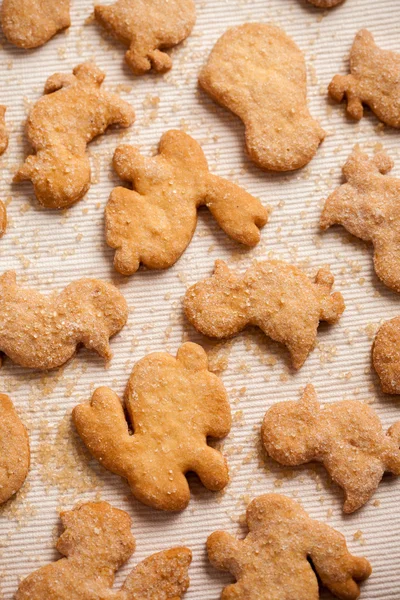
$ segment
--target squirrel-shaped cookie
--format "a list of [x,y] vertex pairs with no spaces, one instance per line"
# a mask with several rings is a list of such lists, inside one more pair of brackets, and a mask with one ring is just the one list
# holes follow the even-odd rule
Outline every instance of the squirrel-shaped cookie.
[[32,49],[40,46],[44,44],[60,31],[64,30],[70,26],[70,0],[3,0],[1,10],[1,19],[3,31],[9,42],[21,48],[28,49]]
[[45,296],[34,289],[21,287],[17,284],[15,271],[8,271],[0,277],[0,350],[18,364],[24,367],[44,370],[59,367],[73,356],[78,345],[82,344],[87,348],[95,351],[106,360],[110,360],[112,356],[109,344],[109,338],[121,330],[127,321],[128,311],[126,302],[122,294],[112,285],[96,279],[81,279],[70,284],[58,295]]
[[0,505],[4,503],[12,497],[22,486],[28,474],[30,463],[30,452],[28,435],[26,429],[20,419],[9,397],[4,394],[0,394]]
[[125,56],[127,63],[135,75],[142,75],[151,69],[162,74],[172,68],[172,59],[164,50],[177,45],[189,36],[194,26],[196,19],[196,8],[193,0],[118,0],[110,6],[95,5],[95,17],[97,21],[123,43],[130,47]]
[[90,403],[78,405],[73,412],[74,421],[80,436],[91,453],[107,469],[127,479],[134,496],[143,503],[158,509],[173,511],[183,510],[188,504],[191,497],[185,473],[196,472],[205,487],[216,492],[227,485],[229,479],[226,461],[219,451],[209,446],[207,442],[207,437],[222,438],[229,433],[231,424],[230,409],[223,383],[217,376],[208,371],[207,355],[201,347],[192,343],[185,343],[179,349],[176,358],[167,353],[153,353],[140,360],[135,366],[130,377],[125,396],[125,403],[133,432],[131,436],[120,398],[110,389],[105,387],[99,388],[94,392]]
[[372,355],[372,359],[374,367],[379,377],[383,392],[389,394],[400,394],[400,317],[395,317],[382,324],[378,330],[373,344]]
[[189,586],[188,570],[191,560],[191,551],[184,547],[170,549],[153,555],[146,559],[129,573],[120,591],[113,591],[113,587],[115,574],[131,556],[135,549],[135,540],[131,532],[131,519],[127,513],[113,507],[106,502],[89,502],[77,506],[72,510],[61,513],[61,520],[65,531],[59,538],[56,545],[57,551],[65,557],[41,568],[27,577],[20,585],[15,600],[180,600],[182,596]]
[[294,369],[300,369],[314,346],[320,320],[334,323],[338,321],[345,308],[342,295],[337,292],[331,294],[334,279],[328,268],[320,268],[313,282],[298,268],[281,261],[273,260],[254,263],[242,276],[230,271],[225,262],[218,260],[215,264],[214,275],[196,284],[187,290],[184,302],[185,313],[191,324],[203,334],[210,337],[221,338],[229,337],[240,332],[248,325],[258,326],[268,337],[285,345],[289,349]]
[[347,111],[350,117],[359,121],[363,116],[363,104],[367,104],[380,120],[391,127],[400,128],[400,53],[387,50],[381,50],[374,41],[373,35],[367,30],[363,29],[357,33],[350,54],[350,75],[336,75],[329,86],[329,94],[336,102],[341,102],[346,95],[347,99]]
[[106,243],[116,250],[114,261],[115,269],[126,276],[138,271],[140,263],[151,269],[165,269],[171,267],[184,252],[193,236],[197,222],[197,209],[202,205],[207,206],[221,227],[230,237],[248,246],[255,246],[260,240],[260,229],[267,223],[269,212],[258,200],[233,183],[211,174],[204,154],[198,143],[186,133],[179,131],[169,131],[162,136],[158,155],[151,158],[144,157],[133,146],[120,146],[114,154],[114,168],[121,178],[132,183],[134,190],[118,187],[113,190],[106,208]]
[[292,401],[275,403],[267,412],[264,418],[262,430],[262,440],[267,453],[275,460],[284,466],[297,466],[313,461],[321,462],[337,485],[343,489],[345,496],[343,512],[352,513],[364,505],[371,498],[386,471],[400,476],[400,421],[394,424],[386,434],[377,415],[371,407],[362,402],[353,400],[341,401],[328,404],[321,410],[314,387],[309,383],[298,403]]
[[128,127],[134,122],[134,112],[131,106],[117,95],[100,89],[106,75],[89,61],[76,67],[71,75],[56,73],[47,80],[44,91],[45,95],[34,106],[30,112],[26,128],[27,137],[36,153],[29,156],[14,177],[14,181],[32,180],[38,202],[47,208],[58,209],[70,206],[82,198],[90,187],[90,162],[86,152],[86,146],[95,137],[105,132],[110,125]]
[[207,548],[209,559],[215,568],[230,572],[238,582],[225,588],[220,598],[227,600],[319,600],[319,591],[318,577],[322,584],[341,600],[355,600],[359,597],[360,591],[358,583],[367,579],[371,573],[371,566],[365,558],[358,558],[349,553],[344,536],[326,524],[311,519],[301,506],[293,500],[279,494],[266,494],[255,499],[248,506],[246,516],[249,532],[244,540],[238,540],[226,532],[218,531],[210,535],[207,542]]
[[393,162],[384,151],[377,153],[372,159],[356,148],[350,156],[343,168],[343,172],[346,182],[334,191],[327,200],[321,216],[320,225],[322,229],[326,229],[332,225],[337,224],[343,225],[349,232],[362,240],[372,242],[374,249],[374,259],[375,271],[384,284],[395,291],[400,292],[400,179],[385,175],[393,168]]
[[199,76],[200,85],[215,101],[235,114],[244,122],[245,130],[246,148],[250,158],[261,168],[274,171],[292,171],[303,167],[310,162],[326,134],[319,124],[310,114],[307,103],[307,76],[304,55],[292,39],[281,29],[275,26],[263,23],[246,23],[227,30],[217,42]]

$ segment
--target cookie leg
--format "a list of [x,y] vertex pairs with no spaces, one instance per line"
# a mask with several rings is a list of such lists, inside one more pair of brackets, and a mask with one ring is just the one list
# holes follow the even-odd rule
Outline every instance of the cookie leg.
[[149,53],[149,58],[153,69],[158,73],[165,73],[172,68],[172,59],[167,53],[157,49]]
[[335,101],[340,102],[347,96],[347,112],[354,120],[360,120],[363,116],[363,107],[361,99],[357,92],[357,83],[352,75],[342,76],[337,74],[333,79],[328,88],[329,94]]
[[123,275],[128,276],[133,274],[139,269],[140,263],[140,259],[139,254],[135,245],[125,242],[116,250],[114,258],[114,266],[117,271]]
[[229,475],[226,460],[220,452],[208,446],[206,446],[192,458],[190,467],[199,477],[204,486],[211,491],[218,491],[224,488],[229,483]]

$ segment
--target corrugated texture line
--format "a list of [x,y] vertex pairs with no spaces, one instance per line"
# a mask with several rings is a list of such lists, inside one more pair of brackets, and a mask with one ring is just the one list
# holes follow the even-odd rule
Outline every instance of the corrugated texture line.
[[[348,121],[343,108],[328,101],[325,88],[334,74],[347,72],[347,58],[355,34],[362,26],[371,29],[381,47],[399,49],[400,5],[396,0],[348,0],[338,9],[324,13],[299,0],[197,0],[198,20],[192,36],[173,53],[174,69],[164,77],[133,78],[123,64],[123,48],[91,24],[83,25],[93,8],[90,0],[73,0],[71,29],[34,53],[13,49],[4,40],[0,58],[1,80],[0,102],[8,105],[7,120],[12,130],[10,148],[0,161],[0,198],[9,198],[10,228],[0,244],[0,271],[15,267],[20,281],[45,291],[64,288],[71,280],[88,275],[112,280],[125,294],[130,308],[129,324],[113,341],[114,358],[108,370],[96,356],[83,350],[60,371],[44,374],[27,372],[6,360],[2,370],[2,389],[10,394],[30,431],[33,467],[21,495],[0,510],[0,597],[11,600],[21,577],[57,557],[53,543],[59,530],[58,509],[71,507],[78,500],[100,497],[130,512],[138,551],[116,579],[121,582],[130,568],[153,551],[184,542],[195,551],[188,600],[216,599],[230,578],[208,565],[204,545],[207,535],[218,528],[243,536],[246,530],[238,523],[248,500],[263,492],[276,491],[298,498],[313,517],[323,520],[344,532],[353,553],[369,557],[375,571],[361,593],[368,600],[394,600],[400,597],[400,518],[399,509],[400,481],[386,477],[371,503],[354,515],[344,518],[341,511],[342,493],[330,484],[321,466],[285,470],[265,458],[259,450],[259,432],[264,412],[276,401],[297,398],[305,384],[312,380],[323,404],[344,398],[358,398],[372,402],[386,428],[400,418],[398,399],[383,396],[370,366],[372,334],[381,321],[399,313],[399,297],[382,286],[372,270],[372,249],[338,227],[320,235],[317,225],[324,198],[341,182],[341,167],[356,142],[371,152],[381,143],[396,160],[394,173],[400,176],[398,132],[382,127],[369,112],[359,124]],[[130,495],[127,485],[86,456],[69,420],[75,404],[89,398],[96,385],[108,385],[122,395],[133,364],[149,351],[175,351],[184,338],[202,343],[212,354],[227,355],[227,368],[221,374],[231,399],[234,425],[224,445],[231,471],[231,482],[225,493],[213,495],[191,477],[192,500],[188,509],[180,515],[163,515],[139,504]],[[206,210],[201,210],[196,235],[182,259],[168,272],[140,272],[126,280],[112,269],[113,252],[104,245],[103,212],[110,190],[119,182],[110,165],[113,152],[118,143],[135,143],[146,153],[153,152],[163,131],[181,127],[201,142],[213,172],[235,180],[274,208],[258,248],[248,252],[226,238]],[[245,157],[243,127],[236,117],[216,105],[197,87],[197,74],[217,38],[230,26],[248,21],[270,21],[284,28],[305,52],[308,68],[310,109],[329,134],[310,165],[298,173],[282,175],[262,173]],[[299,373],[292,372],[286,351],[252,330],[238,336],[228,349],[204,338],[185,323],[180,302],[188,285],[211,273],[216,257],[243,271],[253,259],[272,255],[300,265],[312,276],[320,265],[329,264],[335,276],[335,286],[345,297],[347,308],[338,326],[320,328],[317,347]],[[135,125],[127,132],[111,132],[90,145],[94,183],[84,201],[62,213],[44,211],[35,204],[31,187],[11,185],[12,174],[28,149],[23,136],[23,125],[30,105],[40,97],[45,79],[55,71],[69,71],[77,64],[92,57],[107,72],[106,87],[115,90],[124,83],[123,97],[132,103],[138,113]],[[158,98],[158,108],[154,111],[151,98]]]

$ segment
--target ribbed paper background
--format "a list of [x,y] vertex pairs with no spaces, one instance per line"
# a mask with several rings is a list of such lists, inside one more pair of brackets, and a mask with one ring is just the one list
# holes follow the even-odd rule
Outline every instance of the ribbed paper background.
[[[0,196],[9,201],[10,227],[0,243],[0,271],[16,268],[20,282],[46,291],[60,289],[76,278],[91,276],[112,280],[124,293],[131,309],[128,326],[111,342],[115,357],[107,370],[97,356],[82,349],[62,370],[42,374],[21,369],[6,360],[0,372],[2,390],[11,396],[31,435],[32,466],[26,485],[16,498],[0,509],[0,597],[11,600],[22,577],[57,557],[53,544],[59,531],[58,511],[84,499],[103,498],[130,512],[138,551],[117,578],[120,583],[129,568],[153,552],[178,544],[187,544],[194,552],[189,600],[216,599],[230,578],[208,566],[204,540],[217,528],[243,536],[242,516],[248,499],[272,490],[299,499],[311,515],[343,531],[353,553],[369,557],[374,573],[362,590],[362,599],[385,600],[400,598],[400,481],[386,477],[372,501],[353,516],[343,517],[341,509],[342,494],[328,480],[322,467],[308,467],[289,470],[265,460],[260,451],[259,428],[266,409],[278,400],[296,399],[306,382],[313,381],[324,404],[348,397],[370,402],[387,428],[400,417],[399,398],[382,395],[369,363],[373,334],[380,322],[399,313],[399,296],[384,288],[373,273],[371,249],[338,227],[320,235],[318,221],[323,200],[341,181],[341,167],[356,142],[371,152],[383,145],[397,162],[394,171],[400,177],[399,133],[383,126],[369,112],[359,124],[347,121],[343,107],[330,104],[325,90],[334,73],[346,73],[348,54],[355,34],[362,26],[371,29],[381,47],[400,50],[400,3],[396,0],[349,0],[330,13],[315,9],[302,0],[197,0],[198,22],[188,42],[173,52],[174,68],[168,75],[134,78],[123,64],[123,47],[105,36],[90,20],[92,1],[72,0],[72,28],[35,52],[19,51],[4,41],[0,54],[0,102],[8,105],[7,119],[11,132],[10,148],[0,162]],[[72,407],[89,398],[94,387],[105,384],[122,394],[133,364],[148,352],[164,350],[175,352],[184,338],[203,343],[211,352],[212,365],[219,367],[230,398],[234,418],[232,430],[223,447],[229,461],[231,481],[224,494],[212,494],[191,477],[192,499],[188,509],[179,515],[162,514],[142,505],[131,496],[127,484],[89,459],[69,422]],[[110,191],[118,181],[111,168],[112,153],[121,140],[138,145],[145,154],[153,152],[162,133],[171,128],[182,128],[201,142],[213,172],[238,182],[275,209],[258,247],[250,253],[228,239],[205,210],[200,212],[197,230],[190,247],[174,268],[164,272],[141,271],[127,280],[117,275],[112,268],[113,253],[104,243],[103,212]],[[306,54],[310,110],[329,134],[310,166],[295,174],[275,175],[259,171],[245,156],[242,123],[199,91],[196,77],[215,41],[230,26],[249,21],[272,22],[284,28]],[[329,264],[336,278],[335,288],[343,293],[347,308],[338,326],[320,326],[317,347],[298,374],[291,370],[286,352],[253,330],[224,345],[216,345],[199,336],[184,320],[180,302],[188,285],[211,273],[215,258],[225,258],[232,266],[242,270],[254,259],[272,255],[296,263],[312,275],[320,265]],[[28,149],[22,130],[30,106],[40,97],[46,77],[57,71],[67,72],[85,59],[94,59],[107,74],[106,87],[118,91],[137,109],[137,122],[127,133],[111,132],[90,145],[94,183],[84,200],[65,212],[44,211],[37,206],[30,186],[11,185],[12,174]]]

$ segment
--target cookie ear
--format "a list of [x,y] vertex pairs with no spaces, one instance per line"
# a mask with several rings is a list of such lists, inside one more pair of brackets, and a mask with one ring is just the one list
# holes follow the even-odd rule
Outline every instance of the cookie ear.
[[194,371],[208,370],[208,358],[206,353],[202,347],[197,344],[189,342],[182,345],[179,349],[177,353],[177,359],[186,369]]
[[301,406],[311,413],[315,414],[320,410],[320,406],[314,386],[312,384],[308,384],[304,390],[299,402],[300,402]]
[[213,276],[214,276],[220,279],[224,279],[228,278],[231,274],[230,270],[227,264],[222,260],[216,260],[214,270]]
[[0,284],[4,286],[15,285],[16,285],[17,282],[16,277],[16,272],[11,270],[10,271],[6,271],[0,278]]

